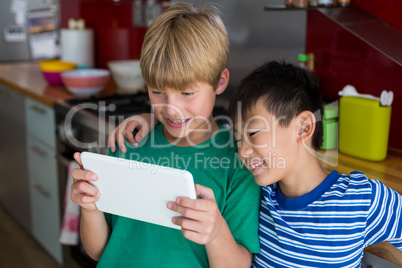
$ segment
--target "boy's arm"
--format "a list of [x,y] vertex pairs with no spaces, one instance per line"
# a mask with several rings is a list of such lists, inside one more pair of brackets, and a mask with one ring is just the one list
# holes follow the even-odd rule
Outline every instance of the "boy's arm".
[[[92,172],[81,169],[74,169],[71,174],[74,180],[72,185],[71,196],[72,201],[81,207],[81,213],[80,232],[81,240],[88,255],[92,258],[97,261],[99,260],[105,248],[109,238],[110,232],[103,213],[97,209],[95,203],[99,198],[99,192],[96,187],[92,186],[89,182],[97,179],[96,175]],[[80,152],[73,155],[75,159],[81,167],[82,165]]]
[[209,243],[205,245],[207,251],[210,267],[226,267],[230,268],[235,267],[250,267],[251,263],[252,254],[243,246],[237,243],[233,237],[224,219],[221,219],[224,221],[224,225],[217,238]]
[[181,197],[177,198],[175,202],[168,202],[168,208],[183,215],[185,217],[173,217],[172,222],[182,227],[182,234],[188,239],[199,244],[204,244],[206,248],[210,266],[213,267],[250,267],[251,261],[251,253],[244,247],[236,242],[225,220],[221,214],[215,200],[212,189],[196,184],[195,186],[197,195],[201,199],[192,199]]
[[98,262],[106,246],[109,239],[110,234],[110,230],[104,216],[103,212],[98,210],[94,211],[89,211],[82,209],[81,210],[80,234],[82,243],[88,255]]
[[401,251],[402,251],[402,196],[395,191],[387,187],[379,181],[375,180],[369,180],[372,191],[371,204],[367,220],[366,241],[366,245],[376,244],[387,240]]
[[[116,152],[116,140],[118,146],[124,154],[127,150],[124,141],[124,137],[132,144],[136,147],[143,137],[145,137],[159,122],[154,114],[148,113],[133,116],[126,119],[109,134],[108,141],[108,148],[110,148],[111,152]],[[134,138],[133,134],[133,133],[136,128],[138,131]]]

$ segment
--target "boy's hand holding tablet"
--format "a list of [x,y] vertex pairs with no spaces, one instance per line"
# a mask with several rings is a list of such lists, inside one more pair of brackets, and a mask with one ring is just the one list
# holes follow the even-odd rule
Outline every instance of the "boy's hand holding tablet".
[[[177,209],[180,212],[185,212],[187,207],[191,205],[191,199],[196,199],[194,184],[192,174],[186,171],[135,161],[117,158],[88,152],[81,153],[82,166],[86,170],[94,172],[96,175],[90,173],[82,170],[77,172],[81,172],[86,181],[76,182],[79,186],[77,188],[86,195],[81,196],[81,203],[89,202],[88,209],[95,209],[92,202],[96,202],[96,208],[104,212],[110,213],[130,218],[144,221],[169,227],[179,229],[179,226],[172,223],[172,218],[181,215],[173,211]],[[181,205],[171,201],[176,200],[177,197],[183,204]],[[176,222],[182,222],[176,218]],[[97,174],[98,179],[94,180]],[[167,205],[172,209],[168,210]]]

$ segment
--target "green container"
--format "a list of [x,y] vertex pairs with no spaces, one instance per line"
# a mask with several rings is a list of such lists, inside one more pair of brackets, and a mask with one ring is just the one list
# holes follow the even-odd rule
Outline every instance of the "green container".
[[338,105],[333,103],[324,106],[323,125],[323,142],[321,148],[322,149],[333,149],[337,148],[338,142]]

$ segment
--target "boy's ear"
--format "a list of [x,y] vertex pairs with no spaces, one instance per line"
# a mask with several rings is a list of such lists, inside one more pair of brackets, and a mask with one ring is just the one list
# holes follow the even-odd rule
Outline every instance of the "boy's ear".
[[314,133],[316,125],[316,119],[313,113],[309,111],[303,111],[296,117],[297,127],[297,143],[301,144],[310,139],[311,139]]
[[222,73],[220,77],[218,85],[215,93],[217,94],[215,95],[219,95],[223,93],[227,87],[229,82],[229,78],[230,76],[229,71],[226,67],[225,69]]

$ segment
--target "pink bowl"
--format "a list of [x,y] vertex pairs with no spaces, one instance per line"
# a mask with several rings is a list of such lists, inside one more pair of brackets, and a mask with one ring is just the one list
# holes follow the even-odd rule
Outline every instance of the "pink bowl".
[[63,77],[63,79],[64,83],[70,87],[95,87],[104,85],[107,81],[109,77],[105,75],[105,76],[84,77],[74,76],[67,76]]
[[49,84],[55,86],[59,86],[63,85],[63,82],[61,76],[61,72],[48,72],[42,71],[42,74],[48,83]]
[[108,70],[102,69],[78,69],[71,71],[63,72],[61,75],[62,80],[69,91],[75,95],[91,95],[96,94],[102,90],[109,78],[110,74]]

